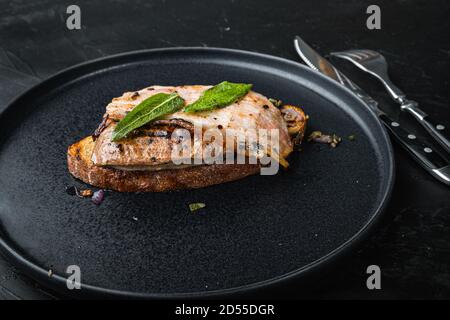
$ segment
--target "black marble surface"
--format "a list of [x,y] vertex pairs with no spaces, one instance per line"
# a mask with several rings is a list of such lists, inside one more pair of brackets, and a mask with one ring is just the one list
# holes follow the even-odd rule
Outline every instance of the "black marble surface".
[[[310,0],[298,1],[226,1],[132,1],[128,0],[90,1],[52,1],[0,0],[0,111],[15,96],[39,81],[60,70],[80,62],[116,53],[140,49],[181,46],[201,46],[235,48],[266,53],[290,59],[297,60],[292,44],[293,38],[297,33],[322,53],[353,48],[366,48],[381,51],[389,61],[391,78],[430,115],[450,125],[449,87],[450,55],[450,3],[445,0],[414,0],[376,1],[381,8],[382,30],[370,30],[366,28],[366,9],[373,1],[314,1]],[[397,179],[392,200],[382,222],[369,239],[356,250],[305,283],[292,282],[288,285],[258,292],[259,298],[450,298],[450,189],[429,176],[398,147],[394,145],[397,168]],[[0,299],[51,299],[59,296],[40,287],[0,257]],[[406,114],[402,114],[377,82],[346,64],[335,62],[353,79],[381,102],[383,108],[421,136],[430,140],[424,131]],[[366,287],[366,267],[372,264],[380,265],[382,274],[382,290],[369,291]],[[71,4],[80,5],[82,14],[82,29],[69,31],[66,27],[66,7]]]

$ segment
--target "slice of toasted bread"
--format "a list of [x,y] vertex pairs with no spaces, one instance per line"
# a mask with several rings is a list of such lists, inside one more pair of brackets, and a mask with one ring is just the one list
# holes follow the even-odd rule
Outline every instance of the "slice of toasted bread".
[[91,136],[89,136],[70,146],[68,150],[68,167],[71,174],[77,178],[89,184],[100,188],[116,190],[122,192],[159,192],[191,188],[199,188],[221,183],[237,180],[257,173],[260,169],[260,165],[244,164],[225,164],[199,165],[178,169],[155,171],[125,171],[107,167],[95,166],[91,160],[92,151],[95,144]]

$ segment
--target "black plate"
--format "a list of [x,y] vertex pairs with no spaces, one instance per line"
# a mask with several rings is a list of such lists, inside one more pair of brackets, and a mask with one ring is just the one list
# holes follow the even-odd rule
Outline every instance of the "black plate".
[[[76,294],[99,293],[123,296],[146,297],[202,296],[237,292],[275,283],[296,276],[305,276],[308,272],[341,253],[368,231],[382,211],[389,197],[393,183],[394,167],[391,146],[385,132],[375,117],[360,100],[334,82],[296,63],[267,55],[224,49],[185,48],[142,51],[123,54],[79,65],[56,75],[28,91],[12,103],[0,116],[0,189],[1,247],[7,255],[34,278],[52,288],[64,290],[67,265],[78,265],[81,269],[83,288]],[[84,185],[70,176],[66,164],[66,150],[69,145],[89,134],[96,128],[107,103],[121,93],[150,85],[213,84],[224,80],[253,83],[254,90],[289,103],[301,105],[310,116],[309,130],[321,130],[343,136],[343,141],[335,150],[323,145],[304,144],[302,152],[297,152],[290,157],[291,169],[274,176],[255,176],[234,182],[202,189],[167,193],[127,194],[108,192],[105,200],[99,207],[87,200],[68,195],[64,189],[69,185]],[[208,207],[195,213],[189,213],[188,203],[205,202]],[[347,139],[348,135],[356,135],[354,142]],[[50,268],[54,276],[47,276]]]

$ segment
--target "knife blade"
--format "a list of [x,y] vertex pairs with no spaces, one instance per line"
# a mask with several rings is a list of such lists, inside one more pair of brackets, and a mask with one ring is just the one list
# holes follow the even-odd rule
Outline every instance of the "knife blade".
[[294,40],[294,46],[297,52],[304,62],[312,69],[323,74],[336,81],[351,91],[358,97],[375,113],[391,135],[402,147],[412,155],[414,160],[436,179],[450,186],[450,164],[429,146],[414,134],[409,132],[403,128],[399,122],[395,121],[385,113],[378,107],[378,102],[371,97],[362,89],[336,68],[327,60],[319,54],[300,37],[296,36]]

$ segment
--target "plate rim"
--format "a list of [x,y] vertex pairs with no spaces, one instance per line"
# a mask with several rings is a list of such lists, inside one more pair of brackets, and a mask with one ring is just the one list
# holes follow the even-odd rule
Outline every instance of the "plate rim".
[[299,62],[268,54],[245,50],[215,47],[170,47],[127,51],[82,62],[61,70],[49,76],[13,98],[0,113],[0,122],[13,110],[15,105],[27,96],[61,76],[81,68],[107,61],[134,55],[173,52],[190,52],[199,51],[227,54],[239,54],[251,57],[267,59],[294,66],[321,78],[339,90],[345,91],[360,101],[371,116],[382,134],[388,153],[386,179],[387,186],[382,193],[382,197],[370,218],[352,237],[325,255],[299,268],[275,277],[239,286],[208,291],[179,292],[169,293],[157,293],[137,292],[105,288],[98,286],[81,283],[81,290],[68,290],[66,286],[67,279],[54,273],[50,278],[47,270],[22,255],[18,249],[8,243],[0,232],[0,252],[14,265],[24,272],[26,276],[30,277],[47,288],[55,290],[63,295],[76,297],[85,296],[107,296],[111,298],[162,299],[211,298],[229,296],[235,294],[245,294],[261,288],[266,288],[296,279],[309,274],[313,271],[330,264],[350,251],[364,240],[379,221],[388,204],[391,197],[395,180],[395,164],[392,144],[387,132],[379,121],[375,113],[358,97],[352,92],[326,76],[312,70]]

